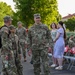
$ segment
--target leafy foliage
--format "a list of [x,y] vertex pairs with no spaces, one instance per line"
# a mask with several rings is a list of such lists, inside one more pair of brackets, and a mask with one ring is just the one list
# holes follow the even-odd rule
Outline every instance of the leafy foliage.
[[8,15],[13,16],[13,12],[10,6],[9,6],[5,3],[4,2],[0,2],[0,28],[3,24],[3,20],[4,16]]
[[71,31],[74,31],[75,29],[75,17],[71,17],[73,18],[68,19],[68,21],[65,21],[66,27],[68,29]]
[[15,5],[18,13],[17,17],[18,16],[20,21],[21,19],[22,21],[27,27],[33,24],[31,23],[34,23],[33,18],[33,14],[38,13],[40,13],[42,18],[42,22],[49,25],[50,24],[53,22],[55,22],[59,21],[61,17],[58,11],[57,5],[58,7],[57,0],[12,0],[17,4]]

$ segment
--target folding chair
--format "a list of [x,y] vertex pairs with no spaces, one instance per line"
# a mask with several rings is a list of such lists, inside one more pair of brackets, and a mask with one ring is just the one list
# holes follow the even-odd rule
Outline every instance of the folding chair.
[[[75,49],[75,47],[71,48],[73,49],[65,50],[65,52],[69,53],[64,56],[64,57],[67,61],[69,64],[67,68],[67,69],[71,70],[74,64],[75,58],[75,57],[69,55],[72,54],[73,54]],[[67,49],[67,48],[66,47],[66,49]]]
[[[69,69],[71,62],[69,61],[71,58],[71,56],[64,56],[64,60],[65,58],[66,60],[69,64],[67,68],[68,69]],[[65,64],[66,63],[62,64],[65,65]]]
[[70,53],[75,54],[75,47],[73,47],[70,51]]
[[70,67],[70,71],[74,66],[75,68],[74,63],[75,65],[75,47],[73,47],[70,52],[73,54],[73,58],[72,56],[70,60],[71,60]]
[[69,54],[69,49],[70,49],[68,45],[64,48],[64,55],[69,55],[68,52]]
[[64,60],[63,65],[67,64],[66,63],[66,62],[69,63],[69,62],[70,50],[69,46],[67,45],[64,49]]
[[[72,68],[73,66],[74,68],[75,57],[73,56],[64,56],[65,59],[70,60],[69,64],[67,68],[67,69],[71,70]],[[75,47],[73,47],[70,51],[70,53],[75,55]]]

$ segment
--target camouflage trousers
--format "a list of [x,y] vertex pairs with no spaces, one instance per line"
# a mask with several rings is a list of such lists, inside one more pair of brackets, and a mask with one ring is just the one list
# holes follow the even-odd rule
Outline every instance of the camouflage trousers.
[[51,75],[50,72],[49,66],[49,62],[48,59],[49,61],[48,56],[48,49],[46,48],[43,50],[38,49],[40,50],[32,50],[32,56],[34,69],[34,75],[40,75],[41,70],[40,65],[41,67],[40,61],[41,63],[40,59],[41,57],[42,61],[43,69],[45,75]]
[[20,42],[20,49],[22,49],[24,59],[25,57],[26,59],[26,51],[25,42]]
[[2,65],[2,75],[18,75],[17,69],[15,63],[14,54],[11,52],[7,50],[2,50],[1,53]]
[[23,66],[21,64],[20,58],[16,57],[15,60],[16,67],[17,69],[18,75],[23,75]]

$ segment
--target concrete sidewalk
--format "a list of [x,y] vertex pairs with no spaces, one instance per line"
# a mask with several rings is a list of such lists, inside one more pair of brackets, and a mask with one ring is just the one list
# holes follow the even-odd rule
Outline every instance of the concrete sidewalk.
[[[23,68],[23,74],[26,75],[34,75],[33,69],[33,65],[30,64],[30,59],[31,59],[28,55],[27,58],[27,62],[23,62],[23,58],[22,60]],[[51,70],[51,75],[75,75],[75,72],[74,72],[67,70],[58,71],[53,68],[49,69]],[[2,67],[1,60],[0,58],[0,73],[1,71],[1,67],[2,69],[1,65]]]

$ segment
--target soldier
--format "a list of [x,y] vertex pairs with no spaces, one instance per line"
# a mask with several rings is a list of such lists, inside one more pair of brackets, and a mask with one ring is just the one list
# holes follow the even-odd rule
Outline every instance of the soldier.
[[26,29],[22,26],[22,22],[18,21],[20,22],[17,23],[18,27],[16,30],[16,33],[19,38],[20,47],[22,50],[25,63],[26,61],[26,37],[27,39],[26,33]]
[[4,23],[5,23],[3,27],[2,27],[0,32],[2,44],[1,52],[2,64],[3,69],[2,70],[3,75],[18,75],[16,67],[15,62],[13,51],[11,51],[12,47],[11,49],[12,44],[10,44],[9,35],[9,31],[8,26],[10,26],[12,22],[12,20],[10,16],[5,16],[4,19]]
[[18,37],[15,33],[16,29],[12,24],[11,26],[9,26],[10,33],[9,37],[11,42],[10,42],[12,45],[12,50],[14,54],[15,64],[17,68],[18,75],[23,75],[22,72],[22,67],[19,55],[21,54],[21,52],[19,48],[18,49],[19,43]]
[[72,35],[71,35],[68,41],[68,44],[70,48],[74,47],[75,45],[75,37]]
[[[50,32],[47,26],[41,23],[41,19],[40,14],[34,14],[34,20],[35,22],[31,28],[29,29],[28,34],[28,50],[32,50],[32,55],[34,70],[34,74],[36,75],[40,75],[41,70],[40,67],[40,57],[42,60],[43,68],[45,75],[50,75],[49,65],[48,58],[48,51],[49,43],[52,43],[52,38],[51,40]],[[52,44],[49,45],[52,47]]]

